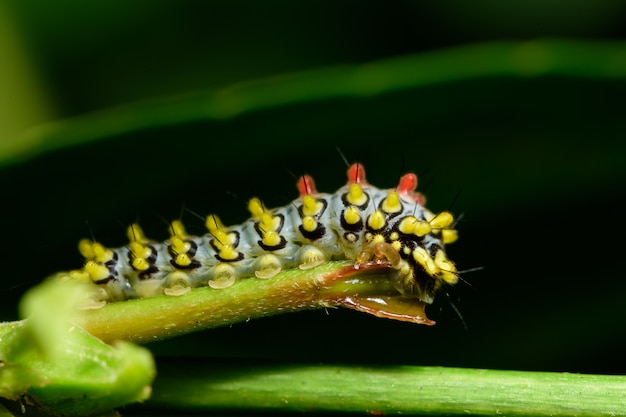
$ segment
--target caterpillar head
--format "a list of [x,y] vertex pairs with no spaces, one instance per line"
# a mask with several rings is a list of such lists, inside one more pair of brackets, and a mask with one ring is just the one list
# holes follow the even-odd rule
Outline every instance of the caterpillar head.
[[[346,207],[341,213],[343,225],[355,223],[358,219],[363,225],[363,238],[359,243],[357,261],[357,266],[373,262],[386,263],[394,270],[388,275],[398,293],[393,297],[351,298],[351,307],[377,315],[402,320],[404,316],[410,321],[416,321],[425,324],[435,324],[425,317],[424,306],[432,303],[438,290],[445,285],[454,285],[459,281],[455,264],[446,257],[445,246],[457,240],[457,233],[454,227],[454,217],[447,211],[434,214],[424,207],[425,199],[423,195],[415,191],[417,184],[417,176],[411,173],[403,176],[394,190],[378,190],[369,187],[366,181],[363,167],[355,163],[348,172],[348,182],[343,199]],[[367,199],[361,197],[362,192],[375,202],[360,211],[358,203]],[[345,243],[344,251],[348,253],[356,248],[351,248]],[[412,303],[412,313],[407,312]]]

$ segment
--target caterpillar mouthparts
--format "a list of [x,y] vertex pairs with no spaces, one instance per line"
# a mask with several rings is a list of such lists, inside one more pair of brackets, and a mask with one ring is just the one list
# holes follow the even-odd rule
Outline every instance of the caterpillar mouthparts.
[[[258,198],[252,198],[248,204],[251,217],[240,225],[225,227],[214,213],[206,217],[207,234],[200,236],[189,235],[179,220],[170,223],[170,239],[162,243],[149,240],[138,225],[132,224],[128,229],[129,245],[112,250],[95,241],[81,240],[79,250],[86,260],[82,269],[65,273],[63,277],[89,283],[91,304],[85,308],[100,308],[107,303],[159,295],[180,296],[197,287],[208,286],[217,290],[230,287],[239,279],[271,279],[282,271],[295,268],[309,269],[332,260],[354,260],[355,268],[373,261],[383,261],[392,268],[391,279],[401,298],[419,300],[423,305],[432,303],[436,292],[442,285],[458,283],[456,265],[446,257],[445,245],[457,239],[453,215],[446,211],[435,214],[424,207],[425,197],[417,191],[417,175],[410,173],[402,176],[396,188],[384,190],[367,183],[363,164],[353,164],[347,171],[348,183],[332,194],[317,192],[312,176],[304,175],[298,181],[299,197],[288,205],[268,210]],[[369,308],[368,301],[359,300],[360,310]]]

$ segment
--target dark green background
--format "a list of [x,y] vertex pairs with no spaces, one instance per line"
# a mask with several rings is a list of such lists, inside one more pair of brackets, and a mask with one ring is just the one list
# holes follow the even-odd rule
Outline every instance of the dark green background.
[[[624,105],[626,82],[612,80],[547,77],[534,79],[486,78],[354,99],[331,99],[259,111],[221,122],[198,122],[136,132],[46,154],[0,170],[2,213],[0,319],[17,319],[16,305],[23,292],[51,273],[81,266],[76,247],[79,238],[93,236],[109,245],[123,245],[126,224],[138,219],[151,237],[166,238],[166,219],[177,218],[183,206],[203,215],[215,210],[229,224],[246,219],[245,202],[253,195],[260,195],[269,207],[286,204],[297,195],[291,174],[313,173],[321,190],[333,191],[344,183],[345,166],[335,148],[339,147],[350,161],[363,161],[372,184],[392,188],[404,163],[407,169],[422,173],[420,186],[433,210],[445,209],[454,201],[453,212],[465,215],[459,225],[460,240],[448,250],[460,269],[484,267],[483,271],[462,276],[470,285],[460,284],[449,293],[467,325],[467,330],[443,295],[428,312],[439,324],[433,328],[391,322],[348,311],[320,311],[277,317],[200,333],[153,345],[159,354],[308,362],[390,363],[609,373],[624,373],[626,283],[623,264],[624,205],[621,201],[626,175]],[[285,2],[115,1],[92,3],[73,1],[42,2],[4,1],[54,100],[57,117],[68,117],[131,101],[219,88],[239,81],[338,64],[352,64],[479,41],[544,37],[595,39],[620,39],[625,8],[620,2],[529,2],[514,9],[485,2],[357,2]],[[202,233],[202,222],[187,212],[183,215],[190,230]]]

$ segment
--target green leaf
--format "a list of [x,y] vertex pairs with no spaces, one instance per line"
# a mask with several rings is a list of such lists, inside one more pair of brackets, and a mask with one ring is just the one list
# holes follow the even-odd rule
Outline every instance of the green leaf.
[[398,366],[267,365],[252,363],[239,364],[235,363],[223,364],[194,360],[160,363],[160,377],[155,384],[153,397],[141,409],[145,411],[167,410],[176,413],[192,411],[202,413],[221,411],[303,412],[354,413],[377,415],[401,414],[406,415],[482,415],[535,416],[626,416],[626,376],[585,375],[560,373],[504,371],[474,369]]
[[251,112],[339,98],[365,99],[376,96],[428,86],[489,77],[511,77],[522,78],[558,76],[604,79],[626,79],[626,45],[622,42],[593,42],[558,40],[537,40],[529,42],[496,42],[463,46],[419,54],[391,58],[360,65],[343,65],[243,82],[221,90],[195,94],[185,98],[176,97],[116,107],[32,128],[20,141],[20,154],[11,154],[8,147],[5,155],[0,155],[0,161],[13,162],[57,149],[110,138],[136,131],[191,123],[202,120],[216,121],[234,118]]

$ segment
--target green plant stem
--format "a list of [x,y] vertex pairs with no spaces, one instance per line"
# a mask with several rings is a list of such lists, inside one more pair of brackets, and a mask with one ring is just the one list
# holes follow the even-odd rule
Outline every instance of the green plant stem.
[[[373,271],[369,273],[363,269],[357,271],[352,268],[354,261],[327,262],[314,269],[304,271],[297,269],[286,271],[268,280],[255,278],[243,279],[226,289],[217,290],[207,287],[195,289],[184,295],[176,297],[164,296],[111,303],[100,309],[82,311],[71,320],[105,342],[123,340],[141,343],[162,339],[207,328],[230,324],[254,318],[314,308],[338,306],[355,307],[346,303],[346,296],[373,294],[379,296],[396,292],[388,279],[389,268],[372,267]],[[423,308],[416,304],[416,315],[424,315]]]
[[285,365],[224,364],[204,363],[194,360],[190,362],[161,363],[152,398],[145,404],[146,408],[208,412],[218,410],[238,411],[247,410],[276,412],[285,411],[351,412],[377,414],[551,416],[626,416],[626,376],[615,376],[429,367],[397,366],[371,367]]
[[163,296],[112,303],[96,310],[79,311],[75,308],[84,300],[85,284],[56,277],[29,291],[22,301],[20,308],[26,319],[18,322],[0,323],[0,396],[14,400],[26,395],[39,407],[58,413],[75,415],[104,410],[146,398],[153,375],[152,359],[147,351],[128,342],[145,342],[202,329],[241,321],[256,317],[324,306],[345,306],[375,314],[418,323],[433,324],[425,318],[424,304],[415,299],[408,300],[400,296],[389,281],[391,270],[387,263],[373,262],[354,265],[353,261],[325,262],[314,269],[291,269],[266,280],[256,278],[242,279],[227,289],[199,288],[180,296]]
[[371,96],[406,89],[478,78],[497,77],[534,77],[552,75],[588,78],[617,79],[626,77],[626,43],[599,41],[537,40],[529,42],[494,42],[456,47],[413,55],[401,56],[360,65],[342,65],[283,75],[234,85],[217,91],[205,92],[183,97],[173,97],[160,100],[125,105],[43,125],[32,129],[17,141],[20,145],[14,153],[2,155],[1,161],[5,164],[60,148],[112,137],[142,129],[176,125],[201,120],[225,120],[253,111],[340,97],[358,97]]

